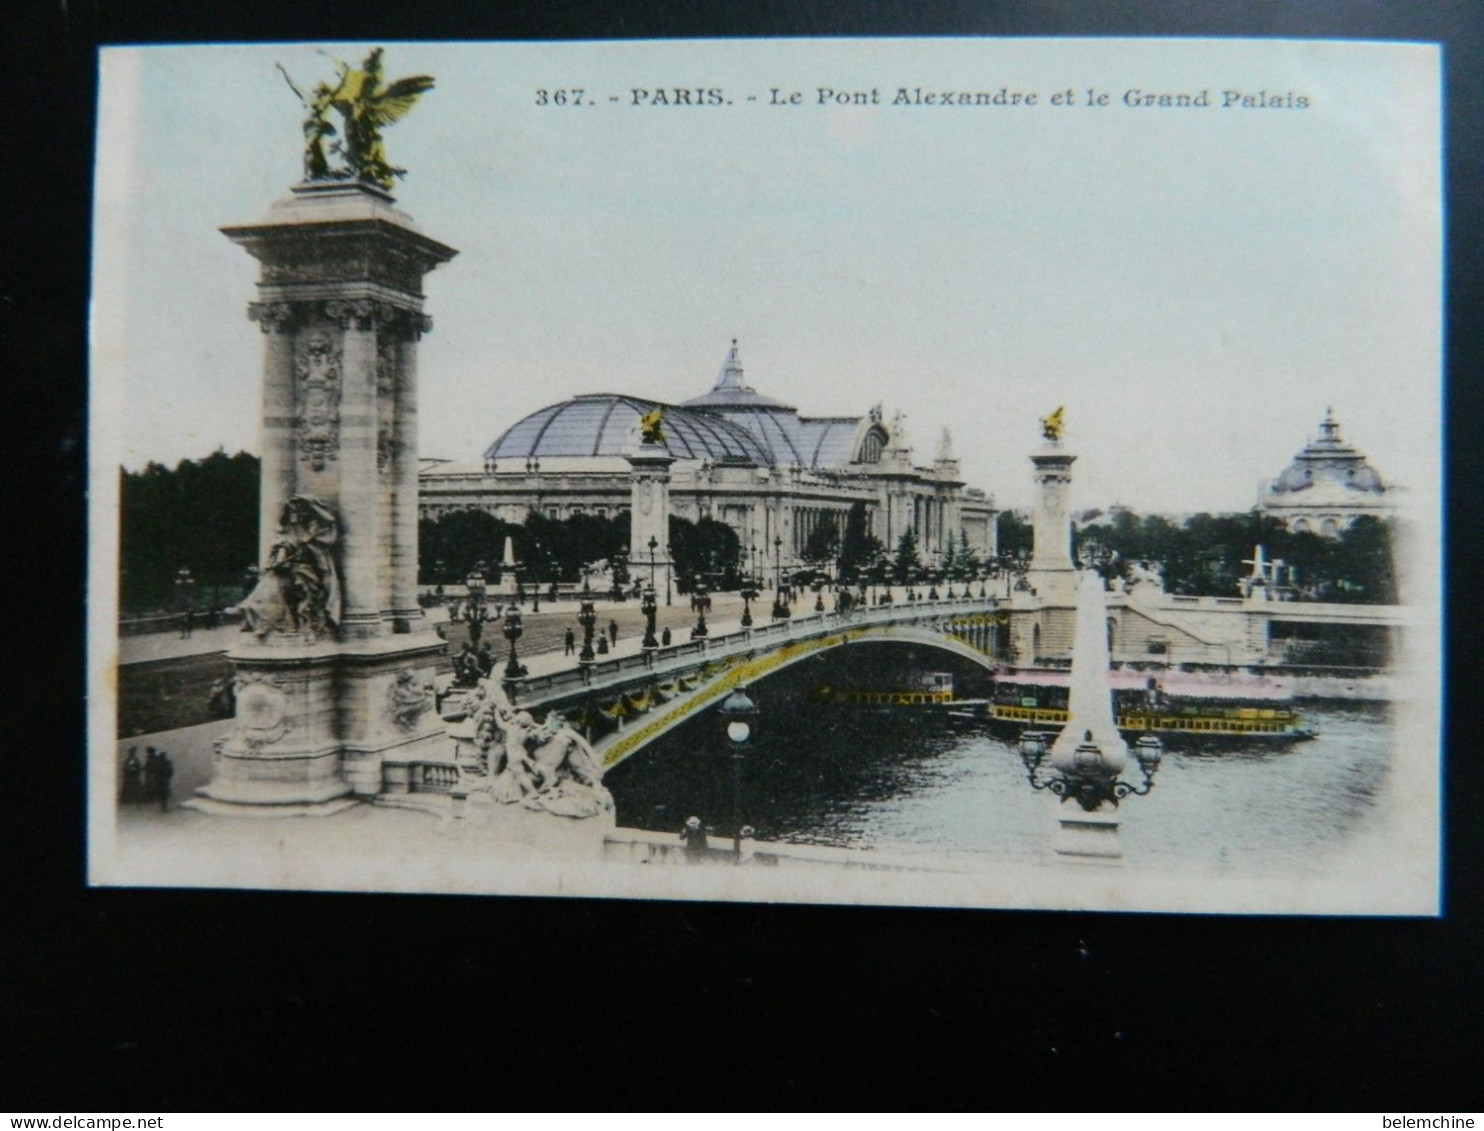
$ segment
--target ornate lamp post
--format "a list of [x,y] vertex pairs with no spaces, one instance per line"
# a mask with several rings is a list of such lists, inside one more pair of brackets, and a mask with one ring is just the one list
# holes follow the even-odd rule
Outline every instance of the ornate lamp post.
[[523,633],[522,615],[518,606],[512,608],[506,613],[505,622],[502,631],[510,645],[509,656],[506,666],[504,680],[513,683],[526,675],[528,669],[518,661],[516,643]]
[[823,590],[823,583],[817,580],[813,586],[816,597],[814,607],[815,613],[824,613],[825,607],[822,594]]
[[584,636],[583,643],[579,656],[579,664],[584,665],[595,663],[595,653],[593,647],[594,630],[597,619],[594,602],[589,583],[589,567],[584,564],[583,571],[584,583],[581,598],[579,614],[577,619],[583,630]]
[[196,581],[191,570],[187,567],[181,567],[173,581],[178,602],[183,611],[189,612],[194,610],[195,604]]
[[1143,781],[1138,787],[1122,780],[1119,776],[1127,763],[1121,751],[1111,755],[1093,741],[1090,730],[1069,757],[1053,761],[1053,774],[1043,777],[1039,769],[1050,748],[1052,736],[1045,732],[1025,731],[1021,736],[1019,751],[1031,784],[1035,790],[1049,790],[1063,800],[1074,799],[1086,812],[1092,812],[1106,801],[1116,807],[1119,801],[1129,795],[1146,795],[1152,790],[1153,778],[1160,765],[1164,750],[1163,743],[1155,736],[1146,734],[1137,740],[1133,748],[1134,757],[1143,773]]
[[775,620],[788,618],[791,614],[788,606],[785,602],[781,580],[781,552],[782,540],[780,536],[775,538],[775,599],[773,604],[772,615]]
[[754,586],[753,579],[749,577],[744,583],[740,594],[744,601],[744,610],[741,620],[741,627],[750,628],[753,624],[753,619],[750,610],[750,602],[758,596],[757,590]]
[[752,728],[760,713],[755,702],[747,695],[745,687],[738,687],[728,696],[719,709],[729,743],[732,772],[732,823],[734,831],[734,854],[739,860],[741,852],[742,771],[746,745],[752,735]]
[[711,605],[712,601],[704,581],[697,585],[693,600],[698,616],[697,624],[693,628],[690,635],[692,639],[703,638],[709,634],[705,619]]
[[192,631],[196,601],[196,580],[188,567],[182,567],[177,573],[174,584],[178,604],[182,611],[181,634],[182,638],[189,637]]
[[612,584],[609,596],[613,601],[618,601],[624,598],[625,594],[620,579],[627,580],[627,555],[625,551],[620,550],[615,553],[611,566]]
[[477,565],[466,581],[468,594],[465,615],[467,621],[470,642],[477,647],[482,637],[483,626],[489,618],[486,600],[486,591],[487,585],[482,566]]
[[641,609],[646,619],[646,625],[645,634],[641,643],[642,650],[646,652],[653,652],[660,646],[655,634],[655,629],[657,609],[657,593],[652,583],[643,590]]

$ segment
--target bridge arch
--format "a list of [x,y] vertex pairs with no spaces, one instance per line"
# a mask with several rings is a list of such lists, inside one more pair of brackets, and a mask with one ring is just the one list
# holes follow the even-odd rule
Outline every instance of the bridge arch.
[[844,628],[838,632],[788,642],[774,650],[737,658],[719,675],[694,692],[670,702],[635,726],[611,733],[595,743],[595,749],[605,768],[617,765],[676,728],[722,701],[732,690],[774,676],[803,661],[837,649],[864,644],[892,643],[909,644],[952,654],[992,672],[998,667],[993,657],[949,631],[913,624],[883,624]]

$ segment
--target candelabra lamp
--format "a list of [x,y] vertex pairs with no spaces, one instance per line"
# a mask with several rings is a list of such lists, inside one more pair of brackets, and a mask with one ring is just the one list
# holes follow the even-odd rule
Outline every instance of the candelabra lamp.
[[523,634],[522,615],[518,606],[508,610],[502,632],[509,642],[509,653],[505,671],[504,681],[513,683],[527,675],[527,668],[519,662],[517,654],[517,641]]
[[1042,765],[1051,746],[1052,734],[1028,730],[1021,734],[1019,752],[1031,784],[1035,790],[1048,790],[1063,800],[1073,799],[1085,812],[1094,812],[1106,803],[1116,807],[1123,798],[1132,795],[1145,796],[1153,789],[1153,779],[1161,763],[1164,751],[1163,742],[1155,736],[1146,734],[1134,742],[1133,753],[1143,775],[1143,782],[1136,786],[1120,778],[1127,761],[1121,751],[1109,752],[1093,741],[1091,731],[1084,732],[1084,739],[1069,755],[1053,759],[1050,773],[1042,774]]
[[641,645],[642,650],[646,652],[652,652],[658,649],[659,642],[655,634],[657,607],[657,594],[654,585],[650,584],[643,591],[641,603],[641,609],[646,619],[646,629]]

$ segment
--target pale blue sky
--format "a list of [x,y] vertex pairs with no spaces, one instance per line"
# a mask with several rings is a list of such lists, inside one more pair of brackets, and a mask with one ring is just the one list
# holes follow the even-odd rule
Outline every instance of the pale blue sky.
[[[519,417],[566,395],[605,390],[678,401],[708,388],[734,335],[753,386],[817,415],[903,407],[923,462],[949,424],[968,479],[1012,506],[1029,500],[1027,458],[1039,416],[1064,403],[1078,462],[1077,507],[1121,502],[1141,510],[1243,509],[1304,441],[1328,404],[1381,471],[1427,497],[1437,494],[1440,268],[1437,54],[1426,46],[1257,42],[944,40],[517,45],[387,44],[388,74],[432,73],[438,88],[386,136],[391,160],[412,170],[397,199],[427,232],[461,251],[426,284],[436,330],[421,343],[422,454],[470,460]],[[128,466],[256,446],[261,335],[245,318],[257,265],[216,228],[258,219],[300,174],[300,109],[273,66],[281,61],[302,85],[327,76],[331,65],[307,46],[114,49],[104,53],[95,309],[96,443]],[[1032,109],[817,107],[815,90],[917,87],[1038,92]],[[1130,110],[1119,99],[1128,90],[1300,92],[1312,99],[1309,110]],[[630,107],[630,89],[720,87],[730,107]],[[535,90],[582,86],[592,107],[536,107]],[[773,86],[805,92],[802,108],[767,107]],[[1112,95],[1108,108],[1083,106],[1088,86]],[[1052,108],[1050,93],[1072,87],[1078,104]],[[333,54],[358,61],[364,46],[326,45]]]

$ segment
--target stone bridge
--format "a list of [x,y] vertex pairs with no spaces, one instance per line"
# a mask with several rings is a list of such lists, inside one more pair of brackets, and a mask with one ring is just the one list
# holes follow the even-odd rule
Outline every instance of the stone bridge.
[[952,652],[992,670],[996,604],[994,598],[959,598],[810,614],[686,642],[666,648],[521,680],[507,690],[517,707],[538,712],[557,708],[588,735],[605,767],[616,765],[655,739],[719,701],[735,687],[746,685],[829,649],[878,641],[913,642]]

